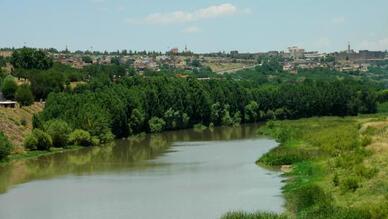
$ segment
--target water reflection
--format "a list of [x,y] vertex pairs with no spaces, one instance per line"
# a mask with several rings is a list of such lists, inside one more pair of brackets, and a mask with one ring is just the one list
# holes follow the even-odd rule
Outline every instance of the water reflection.
[[245,139],[255,137],[258,125],[251,124],[238,127],[226,127],[203,131],[185,130],[167,132],[156,135],[142,135],[125,140],[119,140],[112,144],[101,147],[86,148],[81,150],[37,158],[33,160],[19,161],[0,167],[0,193],[4,193],[14,185],[40,179],[48,179],[68,174],[79,175],[88,175],[106,172],[110,172],[127,171],[133,169],[140,169],[147,168],[164,164],[152,162],[147,162],[147,160],[151,160],[166,152],[171,146],[175,142],[206,141],[223,141]]

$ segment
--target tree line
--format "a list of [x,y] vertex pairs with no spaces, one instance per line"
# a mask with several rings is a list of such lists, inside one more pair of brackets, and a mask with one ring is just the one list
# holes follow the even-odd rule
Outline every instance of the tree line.
[[362,84],[351,80],[330,82],[320,81],[306,81],[299,83],[292,83],[262,86],[231,80],[198,80],[193,78],[183,79],[168,77],[132,77],[123,79],[115,83],[88,84],[81,86],[70,92],[51,93],[47,100],[45,110],[35,117],[34,127],[41,128],[44,123],[54,119],[65,121],[72,128],[86,131],[103,142],[111,138],[112,134],[119,138],[142,132],[156,132],[193,127],[196,123],[208,126],[217,126],[221,125],[230,126],[245,122],[253,122],[277,119],[294,119],[315,116],[335,116],[356,115],[360,113],[376,113],[376,96],[375,92]]

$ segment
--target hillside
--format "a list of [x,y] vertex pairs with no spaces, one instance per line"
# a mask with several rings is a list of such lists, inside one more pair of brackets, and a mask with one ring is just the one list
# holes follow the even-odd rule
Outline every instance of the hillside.
[[34,114],[39,112],[43,110],[43,105],[40,103],[34,103],[32,106],[20,108],[0,108],[0,131],[4,133],[14,145],[14,152],[19,152],[23,150],[22,144],[26,135],[31,132],[32,128],[32,118]]

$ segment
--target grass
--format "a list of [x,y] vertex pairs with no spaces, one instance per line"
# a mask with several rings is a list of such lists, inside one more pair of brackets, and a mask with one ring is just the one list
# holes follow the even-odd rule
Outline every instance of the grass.
[[24,138],[31,132],[32,128],[32,118],[34,114],[39,112],[43,109],[43,105],[40,103],[34,103],[32,106],[19,108],[0,108],[0,131],[4,133],[8,138],[14,146],[14,153],[23,153],[24,149],[23,146]]
[[[388,168],[388,118],[383,114],[366,116],[341,118],[335,117],[328,117],[304,119],[292,121],[271,121],[259,129],[261,133],[272,136],[280,142],[280,146],[261,157],[257,162],[267,166],[291,166],[291,172],[285,173],[287,182],[283,190],[286,200],[287,218],[388,218]],[[234,216],[224,218],[266,218],[238,212],[226,214]],[[282,215],[274,215],[268,218],[284,217]]]

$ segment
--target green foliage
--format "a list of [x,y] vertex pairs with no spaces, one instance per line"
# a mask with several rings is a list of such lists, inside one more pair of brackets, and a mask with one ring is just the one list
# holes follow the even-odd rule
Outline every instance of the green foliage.
[[30,86],[26,84],[23,84],[19,86],[16,91],[15,96],[16,101],[22,106],[29,106],[33,104],[34,100],[33,94],[32,93],[31,88]]
[[220,123],[224,126],[232,126],[234,122],[232,116],[231,118],[228,108],[230,107],[225,107],[225,109],[223,111],[222,122]]
[[[42,122],[54,119],[60,119],[67,122],[71,127],[88,131],[93,136],[103,138],[110,133],[119,138],[126,137],[132,134],[150,131],[149,121],[154,117],[163,119],[166,123],[161,130],[170,130],[191,127],[195,124],[201,123],[207,126],[211,123],[216,126],[221,125],[234,125],[239,123],[240,119],[246,122],[254,122],[259,120],[286,119],[327,115],[347,115],[361,112],[371,112],[375,110],[373,103],[372,90],[364,89],[362,85],[350,81],[323,82],[325,81],[315,82],[308,81],[292,84],[273,86],[260,86],[241,81],[229,80],[199,80],[191,78],[185,79],[166,77],[125,77],[118,79],[121,74],[117,67],[92,65],[84,69],[84,73],[90,75],[92,79],[88,84],[78,87],[73,91],[62,93],[51,93],[47,99],[45,109],[41,116]],[[353,99],[357,100],[357,107],[350,103]],[[113,84],[111,78],[116,78]]]
[[258,118],[258,109],[259,109],[258,105],[256,101],[250,101],[250,103],[249,104],[245,106],[245,121],[250,122],[256,122]]
[[18,87],[16,82],[15,78],[11,76],[7,76],[3,81],[1,88],[1,90],[3,94],[6,99],[10,99],[11,100],[15,98],[15,94]]
[[357,190],[360,186],[360,178],[353,176],[349,176],[342,180],[341,181],[341,190],[344,192],[349,192],[347,191],[353,192]]
[[93,62],[92,58],[89,56],[83,56],[82,59],[83,62],[87,63],[92,64]]
[[30,135],[26,137],[24,144],[27,149],[34,150],[48,150],[51,148],[52,144],[52,140],[49,134],[39,129],[34,129]]
[[166,124],[164,120],[160,118],[156,117],[154,117],[150,119],[148,123],[149,124],[149,128],[152,134],[153,133],[158,133],[164,130],[164,128]]
[[239,111],[237,112],[233,115],[233,125],[237,126],[240,125],[241,121],[242,121],[241,114]]
[[377,112],[380,113],[388,113],[388,102],[382,102],[384,103],[379,103],[377,106]]
[[91,146],[93,142],[92,143],[92,138],[89,132],[88,132],[84,130],[77,129],[75,130],[69,134],[69,138],[68,139],[69,143],[74,145],[81,146]]
[[129,121],[129,130],[130,134],[132,134],[139,133],[144,125],[144,119],[145,121],[144,114],[138,109],[133,109]]
[[15,50],[12,55],[11,60],[11,64],[15,67],[13,68],[30,69],[35,69],[46,70],[52,67],[53,63],[52,59],[48,57],[46,53],[40,50],[35,49],[31,48],[27,48],[23,47],[25,48]]
[[302,186],[294,191],[293,192],[290,198],[289,202],[291,206],[291,209],[296,212],[300,212],[303,210],[310,208],[315,205],[322,206],[328,205],[331,203],[332,199],[323,189],[316,185],[312,184],[310,184]]
[[3,132],[0,132],[0,161],[4,159],[9,155],[10,155],[12,149],[12,145],[9,141],[7,137],[5,136]]
[[36,99],[46,99],[49,93],[54,92],[60,92],[64,90],[64,83],[65,79],[63,73],[58,71],[54,69],[48,69],[50,70],[42,71],[31,71],[29,74],[28,79],[30,79],[32,92]]
[[51,137],[53,142],[53,146],[58,147],[63,147],[67,145],[68,137],[71,131],[71,127],[65,122],[61,120],[49,120],[45,125],[45,129],[47,132]]

